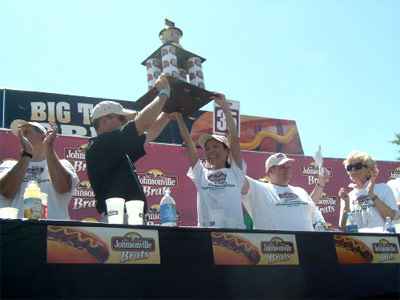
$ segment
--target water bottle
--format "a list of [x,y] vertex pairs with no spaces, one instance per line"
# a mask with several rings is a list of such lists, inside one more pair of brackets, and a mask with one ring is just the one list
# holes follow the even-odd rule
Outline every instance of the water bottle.
[[349,212],[347,218],[346,227],[346,231],[352,233],[357,233],[358,231],[358,227],[354,219],[353,218],[353,214]]
[[326,231],[324,226],[321,220],[318,219],[316,222],[315,229],[315,231],[323,232]]
[[176,219],[177,219],[176,214],[176,205],[174,199],[170,196],[171,192],[168,188],[164,191],[164,195],[160,203],[161,223],[162,226],[177,226]]
[[385,233],[395,234],[396,232],[394,227],[392,223],[392,221],[390,217],[386,217],[386,220],[383,230]]

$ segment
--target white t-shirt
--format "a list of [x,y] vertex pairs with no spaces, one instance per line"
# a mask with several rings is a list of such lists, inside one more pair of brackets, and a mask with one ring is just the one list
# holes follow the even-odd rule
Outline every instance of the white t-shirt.
[[400,204],[400,176],[399,178],[393,179],[388,181],[387,184],[392,190],[393,193],[395,198],[396,202]]
[[197,203],[198,225],[200,227],[210,227],[210,221],[208,215],[208,210],[222,209],[224,212],[224,220],[228,219],[236,225],[235,228],[245,228],[243,217],[243,212],[241,200],[241,191],[244,181],[247,167],[244,161],[242,163],[243,170],[238,167],[233,160],[232,164],[230,168],[224,168],[216,170],[209,170],[203,166],[199,159],[194,167],[195,168],[190,168],[187,174],[188,177],[192,179],[196,186],[197,190]]
[[324,218],[306,191],[302,188],[291,186],[284,187],[269,183],[265,183],[258,181],[246,176],[249,182],[249,189],[247,194],[242,196],[243,203],[253,220],[254,229],[275,230],[310,231],[314,231],[313,224],[318,219],[324,222]]
[[[357,224],[359,229],[366,228],[383,227],[385,223],[385,220],[380,213],[373,200],[369,196],[366,188],[368,185],[369,181],[367,181],[362,189],[358,189],[355,184],[351,184],[348,186],[354,189],[349,193],[350,206],[350,210],[353,214],[353,217]],[[389,207],[394,210],[398,211],[397,205],[392,191],[388,185],[384,183],[377,183],[374,187],[374,194],[383,202]]]
[[[18,218],[24,218],[24,203],[23,198],[24,192],[29,180],[34,180],[38,181],[41,192],[48,194],[48,206],[47,210],[48,214],[48,219],[57,219],[70,220],[68,209],[68,205],[72,195],[72,193],[79,180],[70,162],[66,160],[60,160],[61,163],[70,174],[72,183],[71,190],[67,193],[61,195],[56,192],[51,182],[46,160],[38,162],[30,162],[19,190],[13,199],[8,199],[0,195],[0,207],[5,207],[9,206],[19,208]],[[18,162],[14,160],[4,161],[0,166],[0,178],[6,175]]]

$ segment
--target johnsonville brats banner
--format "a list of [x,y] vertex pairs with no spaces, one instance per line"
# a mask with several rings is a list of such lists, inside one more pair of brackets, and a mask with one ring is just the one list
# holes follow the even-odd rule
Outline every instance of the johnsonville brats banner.
[[392,237],[388,236],[351,236],[335,235],[333,236],[335,244],[338,261],[341,264],[356,264],[379,263],[400,263],[399,244],[398,238],[395,236]]
[[[95,208],[94,193],[88,180],[86,170],[85,152],[88,142],[88,138],[93,132],[89,120],[90,113],[95,104],[105,99],[92,98],[10,90],[3,90],[1,100],[5,102],[4,127],[7,128],[14,119],[36,120],[48,128],[48,119],[55,118],[63,134],[58,137],[55,143],[55,149],[59,157],[71,162],[80,180],[73,192],[73,196],[69,204],[69,212],[72,220],[96,221],[101,220]],[[175,122],[170,122],[157,141],[169,144],[151,144],[145,147],[147,154],[136,163],[139,178],[148,201],[148,224],[160,225],[160,209],[159,204],[165,188],[170,188],[177,205],[178,226],[197,226],[196,197],[196,189],[193,183],[186,175],[189,168],[189,163],[186,149],[181,146],[181,138]],[[241,141],[243,149],[243,157],[248,166],[247,173],[250,177],[265,181],[270,180],[265,175],[265,161],[270,154],[262,151],[283,151],[295,160],[292,164],[293,173],[290,184],[304,188],[309,193],[313,190],[318,178],[318,168],[313,158],[300,155],[303,153],[295,121],[241,116]],[[330,230],[338,230],[338,223],[340,208],[340,200],[337,195],[340,187],[347,187],[350,182],[348,175],[343,166],[343,159],[325,158],[324,164],[328,171],[330,180],[327,184],[321,197],[317,204],[324,216]],[[8,129],[0,129],[0,162],[10,159],[18,159],[20,155],[18,140]],[[193,137],[196,141],[201,133],[211,131],[213,126],[212,112],[197,111],[195,115],[185,119]],[[376,182],[386,182],[391,179],[400,177],[400,163],[378,161],[379,174]],[[134,102],[118,101],[128,108],[139,109]],[[204,151],[199,148],[199,156],[204,159]]]
[[239,233],[217,232],[211,232],[214,263],[216,265],[298,265],[299,263],[295,235],[283,234],[276,234]]
[[133,230],[117,228],[91,227],[57,226],[47,226],[47,263],[61,263],[98,264],[102,263],[107,264],[160,264],[160,258],[158,230],[143,230],[137,229]]

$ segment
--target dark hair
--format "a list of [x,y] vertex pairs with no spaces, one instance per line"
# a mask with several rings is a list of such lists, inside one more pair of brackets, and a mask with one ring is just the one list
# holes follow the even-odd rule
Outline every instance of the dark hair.
[[[225,167],[228,168],[232,167],[231,166],[231,165],[228,161],[228,157],[230,156],[227,156],[225,163]],[[223,145],[224,149],[227,149],[228,148],[226,144],[225,146],[224,142]]]
[[100,125],[100,119],[102,118],[98,118],[94,120],[92,120],[92,124],[96,131],[97,131]]

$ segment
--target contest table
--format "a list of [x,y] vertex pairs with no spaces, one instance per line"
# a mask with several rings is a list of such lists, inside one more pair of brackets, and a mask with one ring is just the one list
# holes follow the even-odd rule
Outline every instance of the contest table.
[[[400,263],[388,263],[339,264],[333,236],[339,237],[347,234],[330,232],[276,232],[256,230],[240,230],[179,227],[114,225],[99,223],[34,220],[18,220],[0,220],[1,263],[0,284],[0,299],[26,299],[30,298],[53,299],[69,298],[78,299],[105,298],[110,299],[155,298],[201,298],[205,299],[226,298],[319,298],[347,298],[400,298]],[[143,241],[146,234],[156,235],[156,239],[146,239],[143,247],[151,244],[152,254],[159,257],[151,263],[128,263],[124,260],[117,263],[50,263],[48,257],[47,238],[51,228],[75,228],[85,228],[90,231],[102,232],[113,235],[111,251],[117,252],[119,245],[127,245],[115,238],[119,236],[130,237],[130,241],[139,240],[131,236],[140,236]],[[216,265],[212,246],[213,236],[228,232],[234,234],[261,237],[271,241],[277,237],[292,238],[296,246],[297,263],[292,264],[242,265]],[[378,234],[380,240],[396,239],[397,246],[400,235],[390,235]],[[371,234],[363,234],[363,236],[378,236]]]

